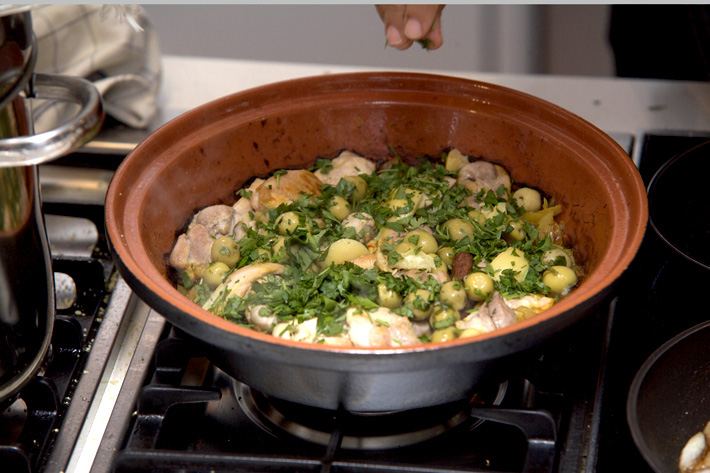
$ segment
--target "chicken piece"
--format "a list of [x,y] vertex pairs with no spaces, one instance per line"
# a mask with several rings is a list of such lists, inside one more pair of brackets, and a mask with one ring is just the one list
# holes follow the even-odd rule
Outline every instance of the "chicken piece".
[[270,332],[277,322],[277,317],[271,313],[267,306],[262,304],[248,307],[245,311],[245,315],[248,321],[254,325],[259,331]]
[[350,151],[343,151],[340,155],[332,160],[332,168],[325,172],[318,169],[315,173],[316,177],[322,182],[329,185],[336,186],[343,177],[356,176],[363,174],[371,175],[375,170],[375,163]]
[[380,307],[374,311],[369,312],[370,318],[373,322],[380,324],[385,324],[390,334],[392,346],[405,346],[419,343],[419,339],[415,332],[411,322],[407,317],[398,315],[389,309],[384,307]]
[[371,269],[375,267],[376,262],[377,258],[375,254],[369,254],[360,256],[350,261],[352,263],[364,269]]
[[467,197],[463,200],[463,204],[467,207],[468,207],[474,210],[479,210],[484,206],[477,200],[475,192],[474,194]]
[[475,193],[482,189],[491,190],[495,191],[502,185],[507,189],[511,189],[511,180],[509,175],[502,167],[483,160],[479,160],[465,165],[459,171],[457,183],[469,189],[471,192]]
[[252,194],[247,199],[250,203],[252,210],[255,210],[259,208],[259,201],[258,197],[257,190],[266,180],[259,178],[255,178],[252,182],[246,189]]
[[710,421],[705,426],[704,432],[698,432],[690,438],[682,449],[679,460],[679,469],[681,473],[705,473],[710,467]]
[[258,210],[264,208],[273,209],[284,203],[288,203],[297,199],[301,194],[318,195],[320,194],[321,183],[315,175],[307,170],[289,170],[282,174],[271,176],[253,191],[250,201],[253,209]]
[[412,322],[412,326],[417,337],[426,336],[431,336],[432,332],[431,326],[427,320],[420,322]]
[[380,347],[389,346],[391,341],[387,328],[382,325],[377,325],[373,323],[367,313],[354,308],[349,308],[346,313],[347,332],[350,339],[354,346],[359,347]]
[[470,314],[463,319],[455,323],[456,327],[460,330],[474,330],[479,333],[485,333],[490,332],[496,329],[496,327],[488,313],[485,313],[479,310]]
[[504,299],[506,305],[514,311],[517,319],[524,319],[548,309],[554,305],[554,299],[537,294],[531,294],[519,298],[509,299]]
[[451,280],[450,276],[446,267],[443,263],[435,268],[436,269],[432,271],[428,274],[432,277],[438,282],[442,284]]
[[234,210],[236,218],[240,220],[244,220],[245,218],[249,218],[249,214],[253,209],[250,200],[244,197],[242,197],[234,203],[232,207]]
[[490,300],[482,306],[479,312],[488,314],[497,328],[502,328],[513,324],[517,321],[514,310],[507,306],[504,300],[497,291],[494,293]]
[[317,341],[326,345],[346,347],[352,347],[353,345],[350,339],[346,336],[331,336],[329,337],[322,337]]
[[392,266],[397,269],[412,270],[420,270],[433,271],[436,269],[436,265],[433,255],[421,252],[420,253],[410,254],[405,254]]
[[246,236],[246,228],[254,228],[255,224],[253,216],[253,211],[250,200],[242,196],[232,207],[234,209],[235,223],[232,234],[234,238],[237,242]]
[[227,300],[232,297],[239,297],[243,298],[249,291],[253,283],[259,279],[269,274],[279,274],[283,272],[284,268],[281,264],[273,263],[256,263],[245,266],[231,273],[214,291],[203,305],[203,308],[210,310],[216,301],[220,299]]
[[179,236],[169,258],[170,265],[179,270],[184,270],[193,265],[208,265],[211,261],[211,249],[213,241],[207,228],[200,224],[191,224],[186,233]]
[[419,340],[412,324],[408,318],[398,315],[386,308],[381,307],[373,311],[367,312],[354,308],[348,309],[346,313],[347,332],[354,346],[363,347],[392,347],[416,344]]
[[461,330],[472,329],[479,333],[484,333],[513,324],[517,321],[514,311],[505,304],[505,302],[498,292],[495,292],[490,300],[482,305],[479,310],[470,314],[461,321],[456,322],[456,327]]
[[392,272],[392,268],[389,265],[387,258],[379,247],[378,247],[375,254],[376,258],[375,260],[377,268],[382,271],[387,272]]
[[312,343],[316,341],[317,331],[317,325],[318,319],[314,317],[299,323],[295,320],[287,322],[276,324],[273,329],[272,334],[277,337],[289,340]]
[[376,224],[372,216],[364,212],[358,212],[348,215],[342,222],[343,228],[353,228],[357,239],[362,242],[367,242],[374,238],[376,231]]
[[402,236],[402,234],[386,227],[380,230],[379,235],[367,244],[369,251],[374,251],[376,256],[376,265],[381,271],[392,272],[392,268],[389,266],[387,258],[382,251],[382,246],[386,243],[392,243]]
[[235,224],[235,211],[233,207],[225,205],[212,205],[201,210],[193,217],[192,224],[199,224],[204,226],[212,237],[216,238],[220,236],[231,235]]

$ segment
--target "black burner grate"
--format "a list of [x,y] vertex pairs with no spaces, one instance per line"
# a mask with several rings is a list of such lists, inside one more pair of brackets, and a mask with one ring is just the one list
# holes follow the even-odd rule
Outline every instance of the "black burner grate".
[[[70,307],[57,311],[50,350],[41,373],[21,390],[16,401],[0,415],[0,463],[10,471],[20,473],[42,471],[46,465],[54,445],[61,433],[66,412],[71,404],[90,352],[95,335],[101,324],[108,300],[110,281],[105,275],[110,263],[92,258],[54,258],[53,269],[71,277],[77,288],[76,300]],[[79,424],[83,419],[72,419]]]
[[[584,447],[576,446],[577,455],[560,460],[558,451],[581,438],[586,446],[593,418],[595,376],[589,377],[597,369],[600,350],[594,348],[607,331],[605,313],[591,318],[568,335],[580,343],[571,344],[565,337],[550,343],[543,356],[531,352],[524,357],[531,359],[517,377],[509,381],[509,388],[499,407],[469,407],[467,420],[449,431],[429,440],[406,447],[362,450],[343,448],[344,425],[352,414],[332,412],[330,436],[325,444],[310,442],[289,434],[266,430],[254,423],[235,395],[234,381],[209,363],[198,345],[175,329],[168,329],[157,347],[144,385],[124,414],[131,419],[124,440],[108,471],[125,472],[157,472],[181,470],[196,472],[356,472],[368,471],[389,472],[546,472],[565,471],[571,464],[578,471]],[[575,364],[582,375],[562,376],[565,391],[560,391],[560,372],[571,373],[569,364]],[[312,409],[303,406],[301,416]],[[598,333],[598,337],[589,337],[589,333]],[[487,419],[479,427],[478,419]],[[275,400],[278,406],[285,402]]]

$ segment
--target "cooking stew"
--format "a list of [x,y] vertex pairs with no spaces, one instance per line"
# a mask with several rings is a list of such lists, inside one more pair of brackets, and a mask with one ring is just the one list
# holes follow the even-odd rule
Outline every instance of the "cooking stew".
[[199,210],[176,242],[169,259],[179,290],[203,308],[234,322],[290,340],[360,347],[394,347],[474,336],[522,321],[550,307],[575,286],[582,275],[571,249],[565,246],[564,226],[555,220],[562,207],[535,189],[514,184],[505,168],[484,160],[470,159],[455,148],[438,159],[423,159],[407,162],[396,156],[378,165],[348,150],[332,160],[319,159],[311,169],[281,170],[238,191],[234,205],[215,205]]

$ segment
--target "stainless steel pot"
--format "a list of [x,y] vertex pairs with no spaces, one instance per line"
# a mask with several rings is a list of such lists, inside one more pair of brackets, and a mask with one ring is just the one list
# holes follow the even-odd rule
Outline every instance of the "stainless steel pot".
[[[53,276],[39,193],[37,165],[62,155],[87,141],[99,130],[103,117],[100,96],[90,83],[82,79],[38,74],[33,72],[36,51],[32,34],[31,16],[29,7],[0,7],[0,402],[10,400],[38,371],[49,347],[53,327],[54,305]],[[34,134],[31,106],[32,98],[74,102],[81,105],[81,110],[73,119],[50,131]]]

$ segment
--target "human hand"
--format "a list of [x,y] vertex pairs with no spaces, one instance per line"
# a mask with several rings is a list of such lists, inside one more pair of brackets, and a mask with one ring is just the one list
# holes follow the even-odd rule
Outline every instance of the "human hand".
[[385,33],[387,45],[402,50],[409,48],[414,41],[419,41],[425,49],[438,49],[444,43],[441,28],[441,15],[444,5],[390,5],[376,5],[377,11],[385,26]]

